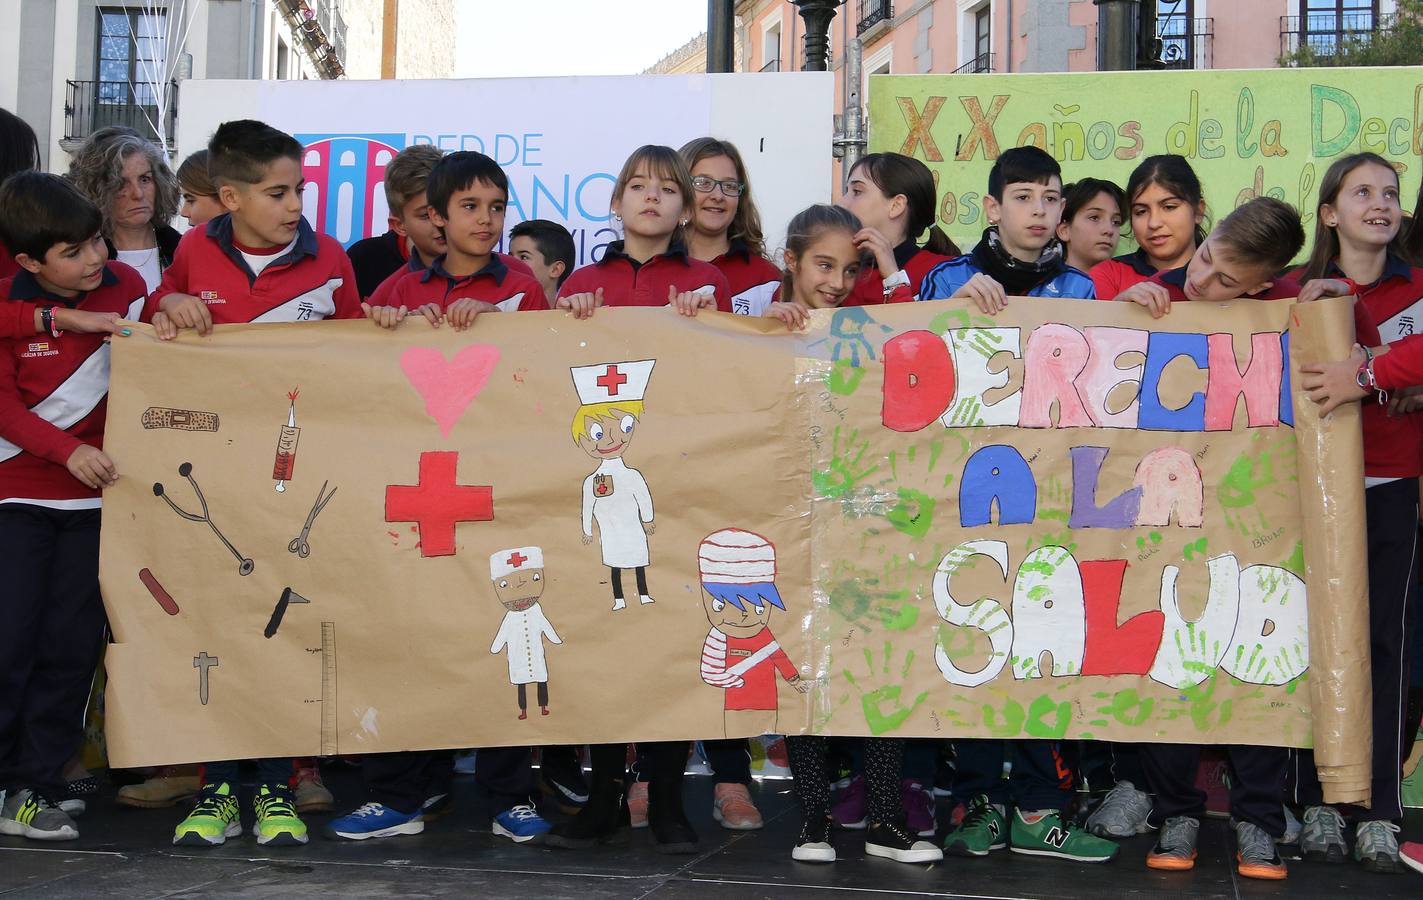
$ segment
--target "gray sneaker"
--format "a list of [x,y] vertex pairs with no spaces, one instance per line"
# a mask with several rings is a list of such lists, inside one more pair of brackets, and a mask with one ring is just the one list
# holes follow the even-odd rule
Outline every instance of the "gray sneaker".
[[1147,866],[1154,869],[1170,871],[1182,871],[1192,869],[1196,858],[1200,823],[1193,817],[1181,816],[1168,818],[1162,826],[1160,836],[1156,845],[1147,857]]
[[1094,835],[1106,838],[1126,838],[1152,830],[1147,820],[1153,807],[1151,795],[1139,790],[1129,781],[1119,781],[1089,817],[1086,823],[1087,830]]
[[1237,872],[1244,877],[1267,880],[1284,880],[1287,876],[1287,867],[1278,852],[1274,837],[1253,823],[1239,821],[1236,825],[1237,843]]
[[1385,873],[1400,871],[1400,856],[1396,833],[1400,830],[1399,826],[1387,821],[1362,821],[1357,823],[1354,857],[1369,871]]
[[1295,846],[1299,844],[1302,832],[1302,824],[1289,807],[1285,804],[1283,811],[1285,822],[1285,833],[1278,843],[1282,845]]
[[1343,817],[1333,808],[1326,806],[1313,806],[1306,809],[1303,816],[1303,825],[1299,842],[1301,854],[1308,860],[1335,863],[1341,863],[1348,858],[1348,848],[1343,832],[1345,825]]
[[57,841],[78,839],[78,828],[72,819],[48,798],[28,788],[9,793],[0,809],[0,834],[25,837],[35,840]]

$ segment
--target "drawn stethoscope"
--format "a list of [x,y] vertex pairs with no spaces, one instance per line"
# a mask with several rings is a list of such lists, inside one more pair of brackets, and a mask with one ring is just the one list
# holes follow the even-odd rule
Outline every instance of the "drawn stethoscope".
[[334,487],[329,494],[325,492],[329,481],[323,483],[316,500],[310,512],[305,521],[304,526],[298,537],[292,539],[288,546],[289,552],[298,554],[303,559],[309,557],[311,551],[308,540],[309,534],[316,518],[337,491]]
[[154,495],[163,499],[173,511],[182,518],[190,521],[206,523],[217,537],[239,562],[239,575],[244,576],[251,574],[254,568],[253,559],[243,557],[228,539],[224,536],[211,519],[207,503],[200,487],[191,474],[193,467],[189,461],[179,465],[178,472],[189,481],[202,509],[201,516],[186,511],[173,502],[165,493],[165,489],[162,483],[154,483],[153,488]]

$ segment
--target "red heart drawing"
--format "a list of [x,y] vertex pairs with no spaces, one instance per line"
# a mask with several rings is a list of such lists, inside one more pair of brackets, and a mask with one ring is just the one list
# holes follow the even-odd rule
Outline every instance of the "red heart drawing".
[[450,362],[439,349],[428,347],[412,347],[401,355],[400,366],[409,381],[424,400],[427,413],[438,423],[443,437],[448,437],[458,419],[484,387],[500,358],[499,347],[492,345],[473,345],[460,349]]

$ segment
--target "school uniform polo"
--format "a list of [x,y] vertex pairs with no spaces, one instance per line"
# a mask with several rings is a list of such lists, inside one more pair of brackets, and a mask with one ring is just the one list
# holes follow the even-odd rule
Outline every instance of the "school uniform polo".
[[[110,348],[105,334],[64,333],[59,337],[31,334],[0,341],[0,504],[19,503],[63,509],[98,509],[101,495],[74,478],[66,468],[67,460],[82,445],[102,446],[108,393]],[[124,263],[108,262],[98,289],[69,299],[47,293],[28,270],[0,282],[0,302],[7,306],[57,305],[99,313],[114,312],[125,318],[135,318],[143,305],[146,289],[142,276]]]
[[1096,298],[1106,300],[1113,300],[1129,287],[1152,278],[1158,271],[1141,248],[1132,253],[1121,255],[1097,264],[1088,273],[1094,283]]
[[565,281],[557,294],[560,298],[584,292],[593,293],[602,288],[604,306],[638,306],[647,307],[668,306],[669,289],[675,288],[677,292],[713,292],[719,312],[732,312],[729,286],[726,278],[718,268],[712,264],[689,257],[684,247],[675,245],[667,252],[640,263],[625,254],[623,241],[614,241],[608,245],[602,258],[596,262],[577,269]]
[[[243,249],[234,242],[230,213],[212,219],[204,228],[190,230],[180,241],[171,266],[166,269],[158,289],[153,292],[143,310],[143,321],[151,321],[164,297],[177,292],[198,297],[207,305],[215,324],[291,322],[325,319],[354,319],[363,317],[353,269],[341,245],[330,236],[315,233],[303,217],[293,241],[273,254]],[[248,260],[270,255],[274,258],[262,260],[260,274]]]
[[782,282],[782,274],[780,269],[764,257],[752,253],[744,241],[732,241],[727,252],[710,261],[726,277],[731,298],[731,312],[741,315],[761,316],[776,297]]
[[[1381,277],[1371,285],[1360,285],[1346,278],[1332,262],[1324,276],[1343,280],[1350,284],[1359,299],[1355,304],[1357,341],[1371,347],[1398,342],[1418,332],[1423,309],[1423,269],[1412,267],[1397,257],[1389,254]],[[1383,479],[1413,477],[1423,474],[1423,414],[1389,416],[1384,406],[1367,399],[1362,405],[1362,425],[1364,437],[1365,475],[1372,485]],[[1374,370],[1391,355],[1393,351],[1379,358]],[[1368,322],[1359,321],[1361,313],[1367,315]]]
[[442,311],[463,298],[491,303],[502,311],[548,310],[548,305],[541,286],[532,276],[511,270],[498,255],[492,255],[488,264],[472,275],[452,276],[444,267],[445,256],[438,257],[427,270],[406,272],[393,287],[383,305],[413,310],[430,303],[438,304]]
[[919,248],[912,240],[907,240],[894,248],[895,262],[909,279],[909,284],[897,286],[887,298],[883,292],[884,277],[895,273],[880,273],[872,257],[863,265],[855,284],[842,306],[861,306],[914,301],[920,299],[921,286],[928,273],[941,263],[947,262],[953,258]]
[[[397,283],[409,272],[422,272],[430,265],[420,257],[419,250],[411,247],[407,258],[369,294],[363,293],[370,306],[385,306],[398,305],[389,302],[392,291]],[[516,257],[501,253],[494,253],[494,257],[502,261],[509,270],[533,277],[533,272],[524,262]]]

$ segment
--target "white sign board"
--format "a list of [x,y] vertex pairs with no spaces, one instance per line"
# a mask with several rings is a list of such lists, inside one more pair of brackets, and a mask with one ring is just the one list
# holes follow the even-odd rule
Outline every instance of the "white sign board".
[[294,135],[307,147],[305,204],[308,221],[347,245],[388,228],[382,169],[394,153],[412,144],[432,143],[446,150],[477,150],[493,156],[510,177],[510,201],[505,227],[533,217],[559,221],[573,232],[580,266],[601,256],[603,246],[622,235],[608,212],[611,189],[623,161],[639,144],[656,143],[678,147],[691,138],[708,135],[734,142],[745,159],[769,247],[781,248],[790,216],[811,203],[828,201],[831,191],[832,74],[826,73],[746,74],[407,81],[288,81],[196,80],[184,84],[177,139],[180,157],[203,147],[220,121],[254,117]]

